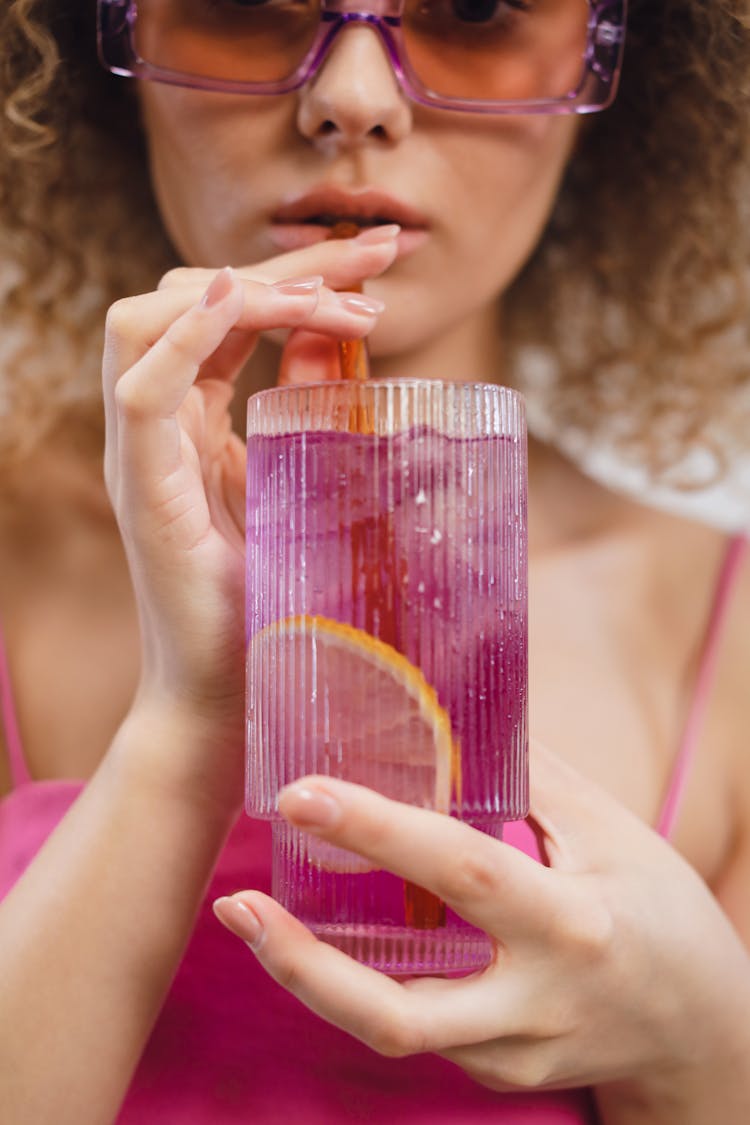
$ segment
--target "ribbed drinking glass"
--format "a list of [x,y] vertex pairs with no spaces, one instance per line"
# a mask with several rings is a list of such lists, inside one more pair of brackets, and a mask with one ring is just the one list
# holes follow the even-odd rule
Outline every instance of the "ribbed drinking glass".
[[321,774],[357,782],[395,799],[457,817],[482,831],[501,838],[503,824],[527,813],[527,634],[526,435],[523,402],[516,392],[496,385],[395,381],[333,383],[260,392],[249,401],[247,492],[247,813],[273,821],[273,894],[321,938],[374,967],[397,974],[466,972],[489,962],[491,941],[432,894],[289,826],[276,811],[279,789],[305,774]]

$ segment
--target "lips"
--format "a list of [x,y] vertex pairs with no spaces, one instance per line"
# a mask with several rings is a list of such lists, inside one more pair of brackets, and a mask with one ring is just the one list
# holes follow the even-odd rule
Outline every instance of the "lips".
[[427,218],[422,213],[389,195],[375,190],[368,190],[352,193],[331,187],[322,187],[302,196],[279,208],[272,217],[272,223],[278,225],[304,225],[329,229],[340,221],[347,220],[363,227],[396,223],[406,230],[427,230],[429,225]]

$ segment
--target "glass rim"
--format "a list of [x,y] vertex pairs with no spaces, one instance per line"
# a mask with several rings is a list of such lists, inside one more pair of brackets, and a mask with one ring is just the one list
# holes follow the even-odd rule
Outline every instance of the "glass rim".
[[248,442],[260,437],[297,435],[307,433],[345,433],[368,437],[387,438],[403,434],[420,423],[435,427],[449,436],[461,437],[502,436],[526,442],[526,400],[518,390],[498,383],[445,381],[436,379],[387,378],[382,380],[352,381],[340,380],[263,389],[248,397],[246,415],[246,434]]
[[[503,115],[549,115],[598,112],[608,107],[616,95],[623,60],[628,0],[585,0],[589,10],[586,50],[581,58],[581,77],[577,88],[564,95],[537,99],[495,100],[460,98],[443,95],[424,86],[412,69],[403,45],[399,15],[382,15],[367,6],[380,7],[376,0],[359,0],[356,11],[343,7],[349,0],[320,0],[320,19],[313,41],[295,70],[285,78],[268,82],[252,82],[215,78],[159,67],[137,55],[132,33],[137,17],[136,0],[97,0],[97,44],[100,61],[112,74],[186,88],[220,93],[271,96],[295,92],[316,75],[339,31],[347,25],[357,22],[369,26],[378,33],[402,93],[413,102],[432,108],[464,113]],[[404,0],[385,0],[397,12]]]
[[525,404],[525,397],[520,391],[505,384],[476,380],[471,381],[389,376],[382,378],[372,378],[365,381],[339,379],[264,388],[249,395],[248,402],[256,401],[262,398],[282,397],[290,392],[313,392],[326,390],[341,393],[355,389],[360,393],[367,393],[376,388],[392,389],[396,388],[415,389],[434,388],[442,390],[492,391],[519,401]]

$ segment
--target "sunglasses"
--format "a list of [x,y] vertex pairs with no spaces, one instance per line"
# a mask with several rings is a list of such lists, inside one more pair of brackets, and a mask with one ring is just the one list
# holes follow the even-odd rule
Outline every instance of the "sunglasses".
[[112,73],[197,89],[243,94],[273,95],[291,93],[314,79],[340,31],[358,25],[377,33],[403,94],[419,104],[448,110],[493,114],[552,114],[593,112],[607,107],[615,96],[623,54],[627,0],[97,0],[99,54],[103,63]]

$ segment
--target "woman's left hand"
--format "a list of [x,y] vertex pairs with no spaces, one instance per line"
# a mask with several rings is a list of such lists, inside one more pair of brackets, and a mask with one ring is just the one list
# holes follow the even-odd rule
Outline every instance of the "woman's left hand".
[[[465,919],[486,931],[495,940],[495,958],[484,971],[459,979],[390,979],[321,942],[269,897],[250,890],[220,901],[216,914],[248,944],[265,969],[312,1010],[388,1057],[432,1051],[458,1064],[476,1081],[497,1090],[599,1086],[603,1104],[609,1087],[619,1108],[631,1106],[633,1116],[605,1113],[606,1121],[702,1122],[714,1119],[700,1109],[702,1082],[718,1107],[716,1085],[724,1074],[743,1072],[748,1043],[747,1014],[750,1009],[750,957],[703,881],[673,848],[611,796],[538,745],[532,753],[532,818],[550,866],[543,866],[517,850],[446,816],[396,803],[359,786],[322,777],[303,779],[283,791],[279,806],[289,822],[433,892]],[[750,1091],[746,1083],[721,1120],[737,1122],[732,1106],[742,1107],[742,1121],[750,1120]]]

